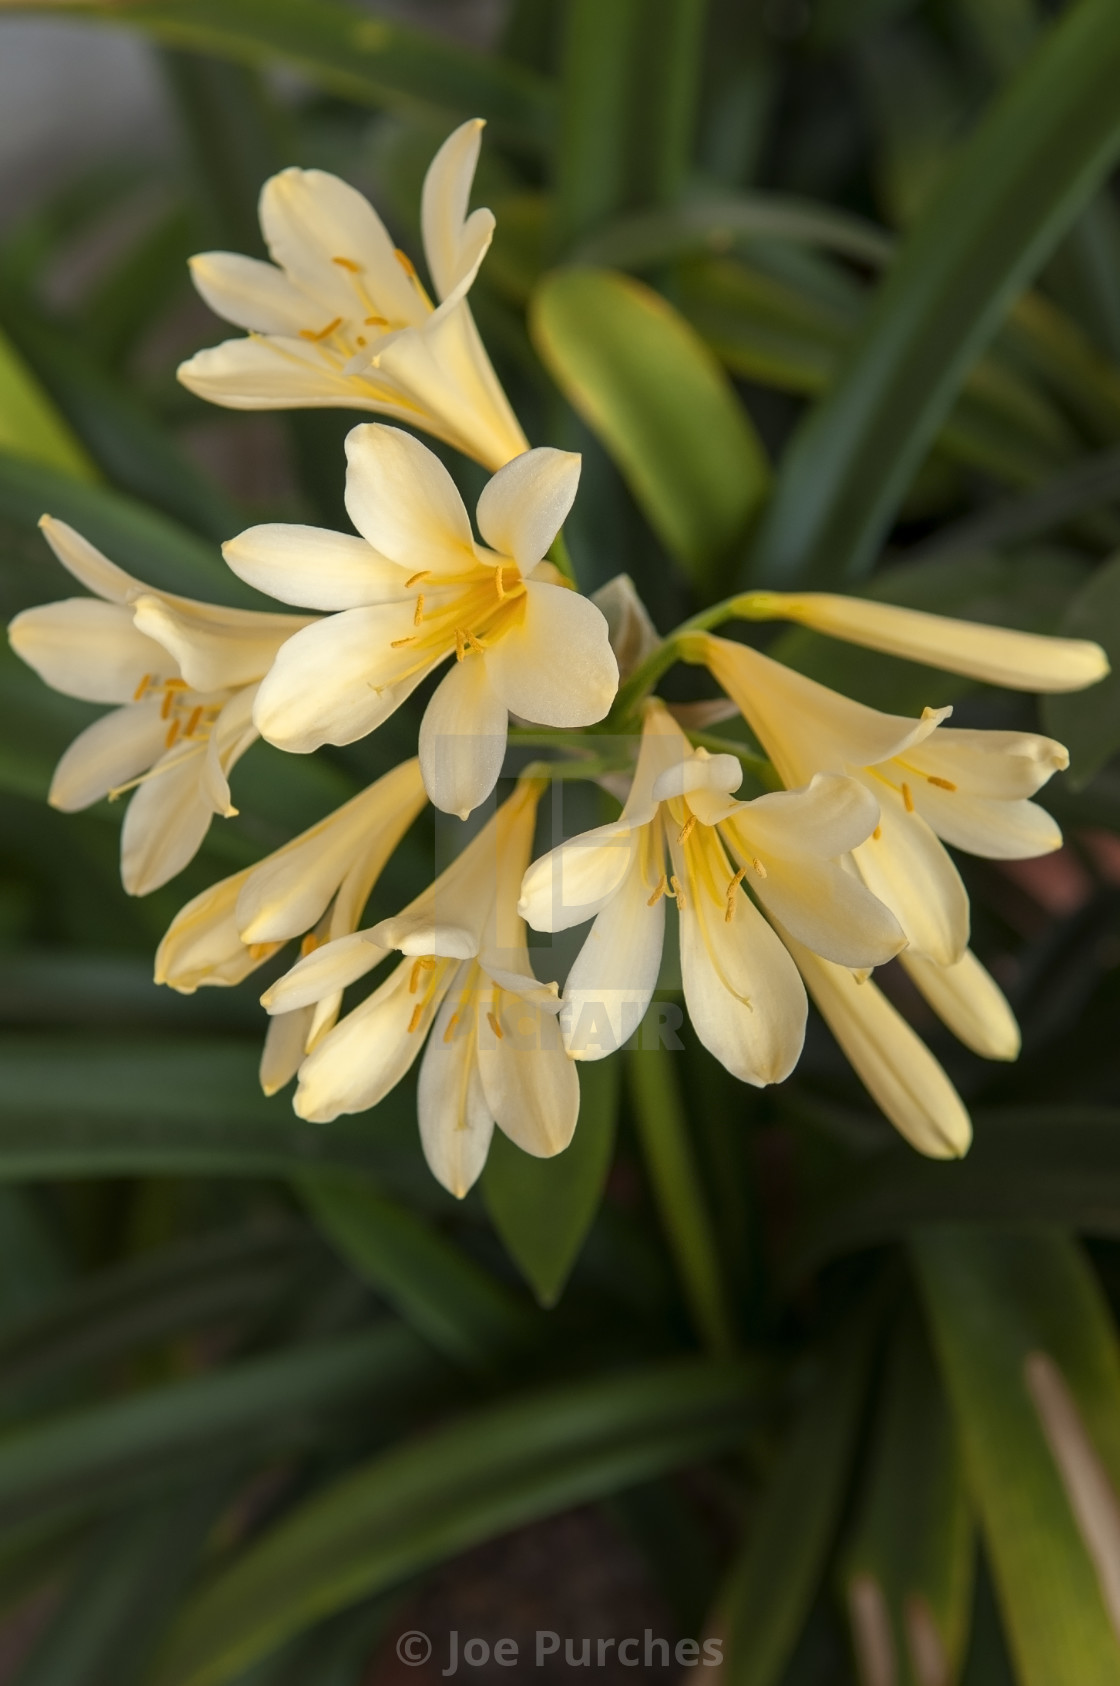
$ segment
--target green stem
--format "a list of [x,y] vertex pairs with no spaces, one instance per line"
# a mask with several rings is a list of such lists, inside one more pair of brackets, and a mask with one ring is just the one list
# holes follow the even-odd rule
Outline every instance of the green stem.
[[700,612],[676,628],[631,674],[619,689],[607,723],[612,730],[623,730],[632,726],[641,704],[657,682],[680,657],[680,643],[691,633],[708,631],[731,619],[759,620],[783,617],[785,600],[781,594],[759,591],[728,598]]
[[578,588],[578,582],[570,553],[563,535],[562,531],[557,533],[548,553],[548,557],[572,586]]

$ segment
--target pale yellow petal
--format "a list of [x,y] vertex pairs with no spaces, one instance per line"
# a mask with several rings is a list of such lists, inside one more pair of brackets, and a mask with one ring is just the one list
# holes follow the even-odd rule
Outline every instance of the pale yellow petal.
[[202,299],[214,313],[232,324],[255,333],[297,337],[303,329],[314,331],[321,325],[322,307],[278,268],[264,261],[222,251],[197,254],[189,260],[191,278]]
[[234,573],[253,587],[283,602],[329,611],[416,599],[404,589],[409,574],[377,553],[363,538],[310,526],[274,523],[254,526],[223,545],[223,556]]
[[303,1009],[271,1018],[267,1028],[259,1065],[259,1081],[265,1096],[271,1096],[286,1086],[294,1078],[305,1056],[305,1047],[312,1017],[312,1009]]
[[66,695],[93,702],[122,703],[131,702],[144,679],[155,680],[178,675],[175,661],[162,646],[138,632],[130,608],[95,598],[74,598],[29,609],[15,616],[7,631],[13,649],[48,685]]
[[575,1067],[565,1050],[555,1014],[506,991],[495,989],[480,1011],[478,1026],[478,1064],[485,1098],[496,1123],[516,1145],[535,1157],[551,1157],[568,1146],[575,1131],[579,1107],[579,1082]]
[[202,745],[184,751],[176,745],[156,762],[150,777],[131,796],[121,831],[121,879],[127,894],[145,896],[176,876],[191,861],[204,840],[215,810],[202,785],[205,751]]
[[424,179],[421,203],[421,223],[425,255],[436,293],[440,300],[470,285],[492,238],[494,220],[490,211],[478,210],[468,217],[469,198],[479,154],[484,119],[469,119],[450,134],[434,156]]
[[508,723],[508,708],[491,687],[484,659],[471,652],[463,660],[454,662],[430,698],[421,723],[418,745],[420,762],[428,795],[435,807],[464,819],[493,792],[505,759]]
[[315,1005],[326,996],[340,992],[375,968],[389,951],[371,941],[368,932],[361,931],[314,948],[271,985],[261,998],[261,1004],[270,1015],[283,1015]]
[[412,961],[405,961],[358,1007],[343,1018],[304,1061],[293,1106],[299,1116],[314,1122],[330,1122],[341,1114],[364,1111],[376,1105],[406,1075],[419,1053],[450,980],[450,975],[422,1002],[409,989]]
[[484,1167],[495,1123],[484,1091],[479,1068],[475,1007],[466,1007],[461,999],[462,983],[458,977],[449,990],[434,1024],[420,1067],[417,1095],[417,1112],[424,1155],[435,1178],[457,1198],[462,1198],[474,1184]]
[[526,586],[522,619],[485,652],[486,671],[493,687],[510,711],[531,722],[560,727],[586,726],[602,719],[608,712],[617,690],[618,672],[602,614],[588,599],[561,587],[530,581]]
[[941,967],[912,953],[903,953],[900,957],[902,964],[929,1004],[955,1036],[976,1053],[986,1058],[1010,1061],[1018,1057],[1021,1044],[1020,1031],[1012,1009],[995,981],[969,949],[953,966]]
[[357,530],[380,555],[413,573],[459,573],[476,565],[474,542],[466,510],[448,470],[424,444],[399,429],[372,422],[354,428],[347,436],[346,508]]
[[554,933],[580,923],[597,914],[625,882],[639,845],[634,829],[624,819],[568,840],[529,866],[522,883],[519,912],[535,930]]
[[477,505],[478,528],[483,538],[495,551],[516,560],[524,574],[529,572],[545,555],[571,510],[578,488],[582,458],[576,453],[542,447],[522,453],[496,472],[482,492]]
[[230,609],[153,594],[139,596],[132,605],[136,629],[168,650],[186,682],[200,693],[248,685],[265,676],[281,646],[291,635],[314,622],[310,617]]
[[968,943],[970,924],[968,896],[954,863],[920,813],[906,810],[904,798],[888,784],[868,781],[881,803],[877,834],[854,850],[852,857],[867,888],[894,913],[913,949],[942,965],[958,960]]
[[39,521],[39,527],[58,560],[88,590],[106,601],[121,604],[128,603],[134,595],[150,589],[120,568],[66,522],[44,514]]
[[188,995],[201,986],[229,986],[239,983],[270,956],[274,948],[252,949],[240,939],[235,914],[237,899],[252,869],[246,869],[219,882],[192,899],[178,913],[159,944],[155,959],[155,981]]
[[661,965],[665,919],[665,899],[661,896],[650,907],[648,888],[636,860],[621,885],[598,914],[569,973],[564,987],[561,1026],[566,1049],[576,1059],[599,1059],[617,1050],[634,1034],[643,1019],[656,988]]
[[168,728],[162,718],[159,698],[118,708],[96,720],[72,742],[58,763],[53,776],[48,799],[51,806],[67,813],[85,808],[141,774],[162,755]]

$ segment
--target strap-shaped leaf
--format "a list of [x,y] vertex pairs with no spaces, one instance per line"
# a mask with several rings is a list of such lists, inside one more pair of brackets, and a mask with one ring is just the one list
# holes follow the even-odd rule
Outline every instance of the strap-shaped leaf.
[[97,471],[87,453],[6,336],[0,333],[0,452],[46,466],[80,481],[96,481]]
[[310,1622],[498,1533],[726,1450],[742,1438],[759,1386],[749,1365],[679,1361],[507,1401],[471,1414],[371,1461],[295,1511],[183,1610],[152,1677],[151,1686],[218,1686]]
[[123,9],[118,0],[40,0],[28,7],[19,0],[0,0],[0,9],[15,12],[29,10],[132,25],[168,43],[252,64],[287,63],[330,92],[365,104],[394,105],[421,102],[462,118],[484,116],[507,138],[535,150],[543,150],[551,130],[553,107],[551,88],[541,78],[495,57],[490,58],[435,36],[331,0],[128,0]]
[[998,1232],[949,1226],[926,1230],[911,1244],[940,1362],[965,1451],[969,1480],[995,1577],[1003,1619],[1021,1686],[1109,1686],[1120,1677],[1120,1360],[1113,1319],[1087,1261],[1076,1243],[1052,1229]]
[[645,285],[614,271],[572,267],[552,273],[540,285],[530,307],[530,324],[536,347],[566,396],[615,459],[651,526],[703,592],[715,592],[721,564],[758,510],[769,485],[769,467],[748,416],[715,358],[675,309]]
[[834,389],[807,419],[787,452],[775,496],[754,550],[752,576],[773,583],[834,581],[866,572],[915,472],[970,368],[1022,287],[1086,204],[1120,150],[1120,111],[1114,94],[1120,72],[1120,13],[1112,0],[1078,0],[1054,26],[1008,91],[998,99],[963,148],[908,238]]

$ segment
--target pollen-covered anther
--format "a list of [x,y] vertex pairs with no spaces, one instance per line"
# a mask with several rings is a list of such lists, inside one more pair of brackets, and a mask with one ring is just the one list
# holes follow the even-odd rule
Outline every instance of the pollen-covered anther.
[[443,1035],[443,1042],[448,1045],[453,1038],[460,1019],[460,1013],[454,1012],[451,1016]]
[[915,809],[912,794],[909,785],[903,781],[901,788],[901,792],[907,813],[914,813]]
[[939,776],[931,775],[926,775],[927,782],[936,787],[951,792],[955,792],[958,788],[956,784],[951,781]]
[[681,829],[678,836],[678,843],[683,845],[692,834],[696,827],[698,822],[695,814],[690,814]]
[[343,322],[343,318],[339,316],[330,321],[325,327],[319,330],[300,329],[300,337],[311,342],[316,343],[324,341],[337,331]]
[[424,1007],[423,1003],[417,1003],[414,1007],[407,1028],[408,1034],[414,1034],[418,1029],[423,1017]]
[[655,906],[662,896],[669,894],[668,880],[663,872],[652,893],[647,900],[647,906],[651,907]]
[[400,648],[416,642],[415,635],[409,635],[399,639],[390,641],[390,648]]
[[415,960],[410,972],[409,983],[409,994],[415,994],[419,986],[419,982],[423,972],[434,968],[435,962],[433,957],[427,956],[421,956]]
[[333,256],[331,260],[334,264],[354,274],[359,274],[363,273],[363,267],[355,261],[349,258],[342,256]]
[[679,911],[684,911],[686,905],[684,892],[677,876],[672,874],[669,881],[669,887],[676,902]]
[[133,694],[132,701],[137,702],[143,699],[147,691],[153,685],[153,675],[146,673],[141,679]]
[[882,836],[882,829],[881,825],[877,824],[872,833],[872,840],[877,841],[881,840]]
[[413,573],[405,582],[405,588],[409,589],[420,581],[429,577],[431,570],[425,569]]
[[183,735],[188,738],[193,736],[205,712],[204,706],[200,704],[195,706],[190,713]]
[[414,626],[418,626],[422,623],[425,600],[424,594],[420,593],[417,598],[413,621]]
[[497,1017],[492,1011],[487,1011],[487,1020],[495,1036],[500,1040],[504,1038],[504,1033]]
[[737,901],[736,893],[748,869],[744,866],[739,868],[728,883],[726,894],[725,922],[729,923],[733,920]]
[[766,879],[768,875],[767,870],[763,862],[756,857],[752,857],[751,865],[756,875],[762,879]]

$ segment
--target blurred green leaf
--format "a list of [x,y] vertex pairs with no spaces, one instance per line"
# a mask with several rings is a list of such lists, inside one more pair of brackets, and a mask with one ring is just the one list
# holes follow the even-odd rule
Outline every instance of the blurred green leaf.
[[869,221],[821,203],[773,193],[730,194],[686,200],[676,205],[619,218],[582,240],[572,255],[581,264],[639,271],[707,254],[722,254],[740,243],[748,243],[761,237],[820,247],[856,261],[880,266],[890,261],[895,241]]
[[1076,1244],[1055,1230],[991,1232],[948,1226],[919,1232],[911,1245],[964,1450],[969,1477],[994,1573],[1020,1686],[1104,1686],[1120,1676],[1115,1580],[1116,1542],[1120,1528],[1120,1357],[1111,1315],[1086,1260]]
[[618,1104],[619,1068],[615,1059],[580,1063],[580,1109],[577,1130],[569,1147],[555,1159],[541,1160],[522,1152],[499,1131],[494,1134],[482,1179],[482,1189],[488,1213],[505,1246],[544,1307],[552,1307],[559,1299],[602,1200],[613,1153]]
[[8,338],[0,332],[0,451],[4,456],[40,464],[79,481],[96,481],[97,470],[81,444],[65,421],[57,412]]
[[891,1657],[898,1686],[927,1686],[931,1679],[948,1686],[959,1678],[973,1595],[975,1539],[957,1433],[917,1308],[907,1304],[894,1332],[870,1446],[870,1465],[843,1557],[843,1581],[856,1654],[864,1686],[879,1686],[883,1658]]
[[1047,697],[1041,706],[1045,728],[1070,749],[1072,782],[1077,789],[1083,788],[1120,747],[1120,557],[1115,557],[1095,573],[1069,605],[1059,629],[1066,636],[1091,639],[1103,645],[1113,669],[1102,681],[1084,691]]
[[525,1316],[508,1290],[457,1246],[416,1215],[367,1186],[335,1176],[303,1176],[298,1185],[318,1225],[359,1277],[371,1285],[415,1330],[452,1361],[474,1371],[489,1372],[508,1349],[525,1339]]
[[553,122],[552,90],[541,77],[444,39],[330,0],[35,0],[0,0],[0,11],[16,14],[26,11],[132,25],[169,44],[254,65],[287,64],[332,94],[375,106],[419,103],[444,109],[450,118],[485,117],[502,138],[536,152],[546,148]]
[[701,589],[712,594],[731,546],[741,538],[767,492],[770,471],[752,425],[723,372],[691,328],[664,299],[637,281],[610,271],[566,269],[547,276],[531,302],[531,326],[536,346],[562,390],[618,463],[651,526]]
[[217,1686],[308,1623],[357,1599],[398,1583],[420,1569],[526,1522],[638,1483],[661,1471],[725,1451],[742,1439],[758,1390],[757,1374],[748,1367],[703,1361],[655,1366],[505,1401],[460,1418],[365,1464],[295,1511],[184,1609],[154,1670],[151,1686]]
[[1120,122],[1114,94],[1120,63],[1120,16],[1111,0],[1079,0],[1053,27],[1018,78],[986,114],[952,166],[882,285],[871,314],[830,395],[809,417],[786,453],[774,500],[755,547],[751,577],[773,583],[836,581],[866,572],[914,474],[971,366],[1019,291],[1090,197],[1120,149]]

